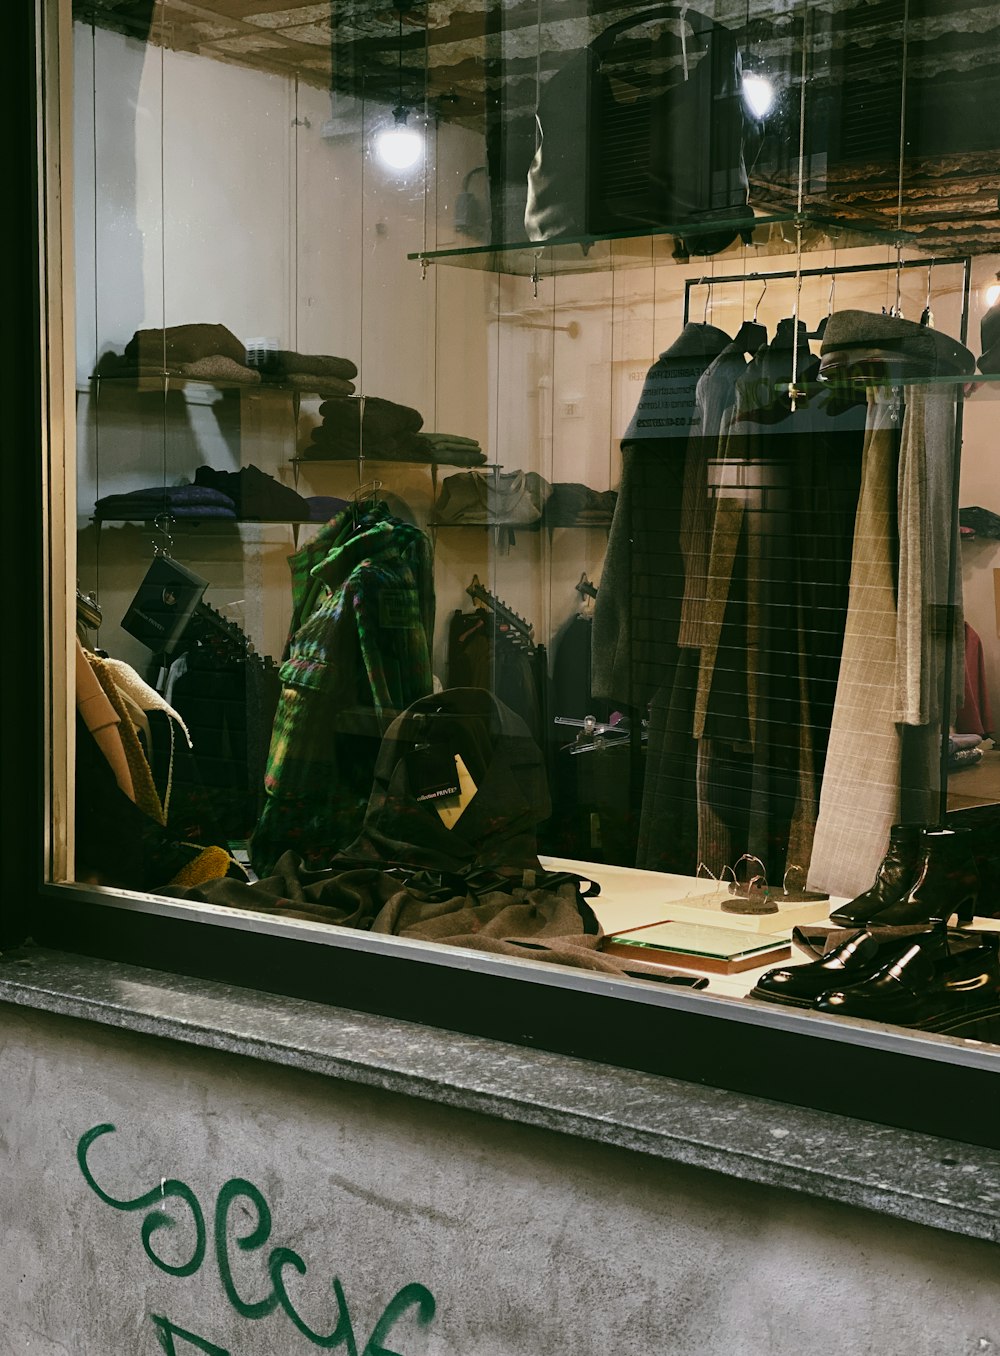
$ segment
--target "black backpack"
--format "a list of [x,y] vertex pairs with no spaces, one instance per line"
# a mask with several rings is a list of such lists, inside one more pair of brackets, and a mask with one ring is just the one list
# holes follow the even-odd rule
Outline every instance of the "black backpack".
[[[583,235],[604,235],[681,225],[694,228],[682,233],[687,252],[709,254],[726,247],[752,219],[746,161],[755,159],[762,137],[762,125],[752,114],[743,98],[740,53],[732,31],[684,5],[658,5],[614,23],[585,48],[574,53],[540,90],[536,120],[536,153],[529,171],[525,227],[530,239],[541,241]],[[623,39],[629,30],[663,18],[680,19],[677,29],[657,38]],[[703,230],[715,221],[721,223],[718,230]]]

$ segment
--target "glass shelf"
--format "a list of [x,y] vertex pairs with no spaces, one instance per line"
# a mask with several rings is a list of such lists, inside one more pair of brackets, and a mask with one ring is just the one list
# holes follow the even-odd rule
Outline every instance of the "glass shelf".
[[[321,527],[326,519],[302,518],[247,519],[218,515],[183,515],[179,517],[168,509],[164,509],[164,514],[170,514],[172,520],[168,526],[171,532],[189,527],[217,526],[222,527],[262,527],[272,525],[289,525],[298,527],[311,524]],[[158,519],[138,516],[91,515],[89,521],[98,526],[109,524],[135,524],[159,530]]]
[[347,457],[313,457],[297,456],[290,459],[290,463],[295,467],[314,465],[334,465],[355,466],[372,463],[388,466],[396,465],[423,466],[452,470],[499,471],[502,464],[482,462],[471,465],[450,463],[430,458],[413,458],[383,457],[375,453],[366,453],[362,455]]
[[[665,225],[651,230],[567,237],[545,241],[527,241],[451,247],[409,253],[407,258],[425,265],[445,264],[527,277],[593,272],[674,262],[687,264],[703,256],[677,256],[674,252],[676,238],[743,230],[751,233],[751,245],[759,255],[785,255],[796,252],[796,223],[802,225],[803,251],[884,244],[919,248],[919,237],[882,218],[848,217],[825,213],[763,210],[750,221],[740,217]],[[746,247],[739,236],[730,246],[709,257],[716,260],[741,253]]]
[[335,394],[272,381],[256,382],[245,380],[196,377],[166,371],[159,373],[146,373],[139,375],[119,375],[95,373],[85,382],[77,386],[78,393],[86,393],[91,386],[141,392],[157,392],[195,390],[242,391],[324,399],[351,398],[341,393]]

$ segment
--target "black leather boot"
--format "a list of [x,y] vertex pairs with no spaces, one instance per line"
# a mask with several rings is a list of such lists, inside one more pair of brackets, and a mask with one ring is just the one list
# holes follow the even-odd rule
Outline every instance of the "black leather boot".
[[971,831],[967,829],[936,829],[922,831],[923,860],[919,878],[907,898],[891,903],[872,917],[873,924],[880,927],[925,923],[934,920],[946,920],[957,913],[959,923],[971,922],[975,912],[980,886],[980,878],[971,847]]
[[919,878],[923,861],[923,831],[920,825],[895,825],[891,828],[889,845],[873,884],[868,890],[830,914],[832,921],[846,926],[861,927],[878,916],[881,924],[881,911],[906,899]]

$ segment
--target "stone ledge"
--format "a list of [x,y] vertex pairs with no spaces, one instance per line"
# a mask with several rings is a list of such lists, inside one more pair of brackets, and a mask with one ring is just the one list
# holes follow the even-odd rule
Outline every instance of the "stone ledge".
[[832,1200],[974,1238],[1000,1242],[1000,1152],[635,1071],[335,1007],[33,947],[0,959],[0,1001],[336,1078],[646,1154],[741,1179]]

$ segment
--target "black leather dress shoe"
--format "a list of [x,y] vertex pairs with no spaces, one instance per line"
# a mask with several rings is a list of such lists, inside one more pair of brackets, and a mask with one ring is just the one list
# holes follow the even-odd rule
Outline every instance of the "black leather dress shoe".
[[[748,996],[765,1001],[809,1008],[821,996],[835,988],[839,989],[859,983],[869,978],[914,942],[914,935],[877,938],[865,930],[859,930],[817,960],[794,966],[776,968],[762,976]],[[943,950],[945,945],[943,933],[938,944]]]
[[829,1014],[895,1024],[948,1034],[969,1034],[981,1023],[996,1023],[1000,1018],[1000,959],[997,954],[1000,935],[991,933],[966,933],[967,941],[956,942],[952,932],[946,947],[940,945],[940,929],[911,941],[905,950],[864,981],[827,992],[814,1003],[813,1010]]

